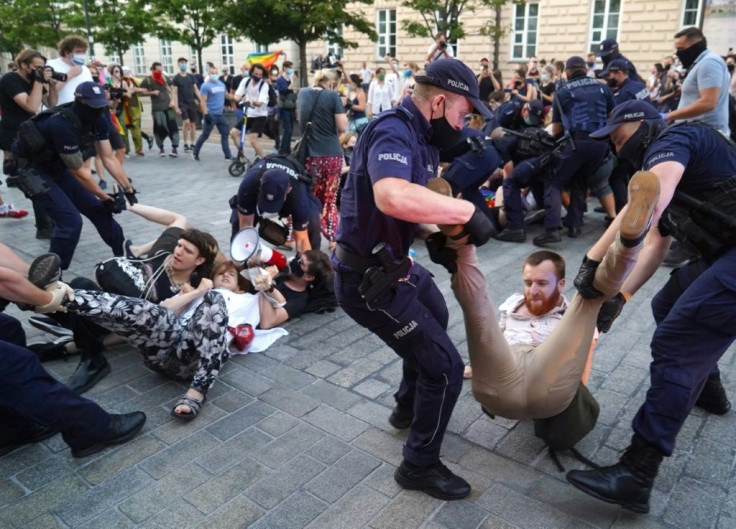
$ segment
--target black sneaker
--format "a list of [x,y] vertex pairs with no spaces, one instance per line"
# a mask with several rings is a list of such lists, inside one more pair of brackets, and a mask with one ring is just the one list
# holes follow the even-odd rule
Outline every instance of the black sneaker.
[[410,427],[412,421],[414,416],[413,409],[403,409],[396,404],[388,420],[389,422],[394,428],[402,430]]
[[495,239],[500,241],[507,242],[526,242],[526,233],[524,229],[511,229],[507,228],[502,231],[494,236]]
[[731,405],[721,381],[720,373],[716,373],[708,376],[705,384],[695,404],[698,407],[709,413],[717,415],[723,415],[731,409]]
[[546,230],[545,233],[533,239],[533,244],[537,246],[544,246],[551,243],[558,243],[562,241],[562,238],[559,229],[554,229],[550,230]]
[[28,275],[28,280],[39,288],[43,289],[61,279],[61,261],[59,256],[54,253],[47,253],[39,256],[31,263]]
[[124,414],[111,414],[111,424],[105,432],[102,437],[83,447],[72,447],[72,455],[77,458],[86,457],[100,451],[108,446],[125,443],[134,437],[140,430],[146,422],[146,414],[140,411]]
[[457,500],[467,497],[471,491],[470,485],[462,478],[456,475],[440,462],[430,466],[417,467],[404,459],[395,472],[394,477],[397,483],[404,489],[421,491],[433,497],[444,500]]

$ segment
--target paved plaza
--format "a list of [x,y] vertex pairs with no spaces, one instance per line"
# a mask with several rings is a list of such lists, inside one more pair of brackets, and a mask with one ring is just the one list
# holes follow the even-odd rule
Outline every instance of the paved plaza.
[[[534,434],[532,421],[490,420],[473,399],[468,381],[456,406],[443,447],[442,460],[472,484],[473,492],[465,501],[446,502],[400,488],[392,479],[406,434],[391,427],[387,421],[402,372],[397,355],[339,310],[323,315],[307,315],[284,325],[289,333],[264,353],[233,357],[224,368],[197,420],[187,423],[171,418],[170,408],[187,386],[147,370],[131,346],[119,346],[106,353],[113,372],[85,395],[112,412],[146,411],[148,419],[140,435],[130,442],[83,459],[74,459],[59,435],[41,443],[0,454],[0,528],[165,528],[341,529],[644,528],[736,528],[736,411],[719,418],[694,409],[679,437],[674,457],[665,459],[655,484],[650,515],[639,516],[588,497],[568,484]],[[666,280],[670,269],[662,269],[629,303],[609,334],[602,336],[595,352],[590,386],[602,409],[595,429],[577,448],[597,463],[611,464],[629,443],[630,423],[648,388],[649,343],[654,326],[648,300]],[[226,249],[230,231],[228,202],[240,180],[230,177],[218,143],[209,142],[196,163],[184,154],[179,159],[159,158],[155,149],[125,162],[142,202],[186,214],[193,226],[212,232]],[[521,287],[521,263],[534,246],[493,241],[478,250],[495,307]],[[588,212],[580,239],[566,238],[556,248],[568,261],[566,296],[573,296],[572,281],[583,255],[603,229],[603,216]],[[28,260],[48,249],[47,241],[36,241],[32,215],[21,220],[0,219],[0,239]],[[423,244],[417,244],[417,258],[434,273],[450,309],[449,334],[467,359],[467,346],[461,311],[453,297],[448,272],[429,261]],[[78,275],[93,277],[93,266],[111,254],[87,220],[67,281]],[[128,212],[117,217],[136,245],[156,237],[161,229]],[[726,389],[736,399],[733,347],[721,361]],[[66,381],[76,367],[78,356],[44,365],[58,378]],[[0,188],[6,202],[32,209],[17,189]],[[51,338],[25,324],[30,343]],[[564,454],[560,460],[568,470],[582,465]],[[30,314],[11,306],[8,311],[25,322]],[[529,233],[536,236],[543,228],[533,225]]]

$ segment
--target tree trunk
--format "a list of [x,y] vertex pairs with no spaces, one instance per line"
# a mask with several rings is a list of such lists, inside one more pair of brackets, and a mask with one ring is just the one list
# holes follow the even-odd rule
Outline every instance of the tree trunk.
[[308,86],[309,70],[309,66],[307,60],[307,39],[301,39],[298,41],[299,47],[299,61],[300,69],[299,73],[300,79],[300,87],[304,87]]
[[502,9],[500,5],[495,8],[495,23],[496,27],[493,33],[493,69],[495,70],[499,68],[500,41],[501,37],[501,29]]

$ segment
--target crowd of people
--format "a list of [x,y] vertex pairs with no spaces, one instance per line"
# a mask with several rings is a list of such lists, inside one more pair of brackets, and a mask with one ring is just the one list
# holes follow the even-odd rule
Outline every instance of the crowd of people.
[[[339,59],[332,68],[315,70],[311,85],[301,89],[291,61],[270,68],[244,62],[239,77],[210,63],[200,79],[184,57],[171,77],[155,62],[148,77],[137,81],[124,66],[86,62],[87,41],[75,35],[60,41],[57,60],[27,49],[16,57],[18,71],[0,77],[0,129],[5,171],[33,203],[39,237],[50,235],[49,252],[29,265],[0,243],[0,297],[35,307],[37,327],[67,329],[74,341],[27,346],[18,321],[0,313],[3,336],[0,347],[12,360],[0,375],[13,383],[50,378],[38,363],[82,352],[69,384],[29,382],[19,401],[0,394],[0,406],[15,422],[1,440],[7,445],[33,442],[59,431],[78,457],[133,438],[146,419],[140,411],[115,417],[80,396],[112,371],[103,350],[119,338],[136,348],[148,368],[191,384],[170,412],[180,420],[196,419],[221,368],[232,354],[262,351],[286,332],[278,327],[303,312],[340,307],[355,323],[373,332],[402,359],[402,378],[388,423],[409,432],[394,479],[403,487],[450,501],[468,496],[471,486],[439,461],[443,438],[464,380],[471,378],[473,393],[487,415],[535,420],[535,431],[553,448],[570,448],[595,425],[599,405],[585,386],[597,330],[606,333],[627,303],[665,260],[673,238],[687,255],[652,301],[656,329],[652,342],[651,387],[634,420],[632,442],[616,465],[567,473],[569,483],[594,497],[640,513],[649,512],[649,496],[663,458],[672,454],[677,434],[694,405],[719,415],[730,410],[717,362],[733,341],[732,322],[736,305],[736,145],[733,141],[734,58],[713,53],[699,28],[687,28],[674,35],[675,54],[654,65],[643,78],[612,38],[602,41],[597,54],[548,61],[532,57],[507,80],[482,57],[476,72],[455,57],[444,33],[438,33],[421,65],[386,55],[386,65],[348,73]],[[246,136],[255,154],[230,202],[233,247],[251,236],[297,252],[290,261],[270,246],[236,262],[226,257],[211,234],[190,227],[183,215],[141,204],[123,166],[131,150],[144,157],[142,141],[155,142],[162,157],[179,157],[180,140],[196,162],[214,127],[218,130],[225,160]],[[538,247],[522,264],[523,291],[502,303],[497,321],[475,250],[491,241],[522,244],[535,221],[544,225],[532,242]],[[586,254],[573,283],[577,292],[569,302],[563,295],[566,262],[548,247],[580,235],[590,194],[598,199],[607,227]],[[466,366],[447,332],[448,308],[429,271],[409,254],[416,238],[425,239],[430,259],[446,268],[465,318],[471,366]],[[114,257],[98,266],[95,279],[59,280],[70,266],[81,234],[81,213],[92,222]],[[133,245],[113,216],[124,209],[165,227],[157,240]],[[141,130],[141,97],[151,97],[153,139]],[[105,170],[120,184],[120,193],[107,195]],[[25,216],[0,200],[0,216]],[[99,417],[96,430],[81,427],[85,415]],[[239,113],[233,129],[226,120],[226,109]],[[292,148],[292,131],[298,122],[301,140]],[[273,149],[264,146],[264,134],[274,141]]]

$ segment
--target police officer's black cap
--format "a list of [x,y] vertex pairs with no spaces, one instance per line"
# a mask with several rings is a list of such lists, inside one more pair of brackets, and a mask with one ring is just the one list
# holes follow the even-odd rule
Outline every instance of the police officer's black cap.
[[424,72],[414,76],[415,82],[422,84],[430,84],[446,90],[466,97],[477,112],[487,118],[494,117],[488,107],[480,101],[478,82],[472,70],[461,61],[456,59],[441,59],[430,63]]
[[629,70],[628,65],[625,60],[621,59],[615,59],[610,62],[606,68],[607,72],[615,72],[622,71],[628,75]]
[[109,106],[109,102],[106,97],[104,89],[98,84],[91,81],[87,81],[78,85],[74,93],[75,99],[92,108],[103,108]]
[[279,169],[269,169],[263,173],[261,180],[258,198],[257,207],[259,213],[275,213],[279,212],[283,205],[285,200],[286,194],[290,184],[290,179],[288,175]]
[[618,51],[618,42],[614,39],[610,38],[604,40],[600,42],[599,48],[598,55],[602,57],[609,55]]
[[607,139],[609,135],[621,125],[627,122],[637,122],[642,120],[657,119],[662,119],[659,113],[650,103],[639,100],[629,100],[615,107],[606,124],[604,127],[590,134],[590,137],[596,139]]
[[585,60],[579,56],[572,56],[566,60],[566,69],[574,69],[581,68],[586,69],[587,67]]
[[529,118],[531,119],[533,125],[539,125],[543,122],[543,118],[544,110],[541,100],[537,99],[532,99],[525,104],[526,108],[527,106]]

